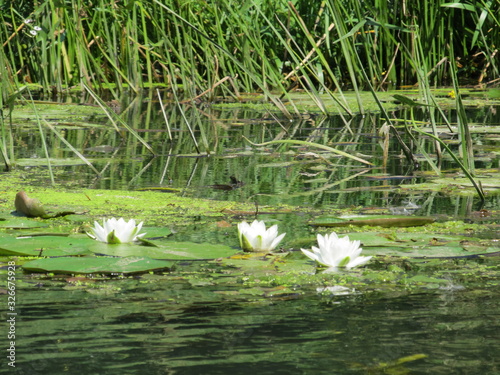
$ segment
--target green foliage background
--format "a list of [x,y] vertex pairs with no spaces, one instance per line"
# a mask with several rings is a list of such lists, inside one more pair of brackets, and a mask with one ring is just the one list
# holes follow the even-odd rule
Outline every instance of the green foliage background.
[[36,82],[45,91],[60,92],[70,87],[86,84],[92,87],[114,87],[117,93],[129,87],[136,91],[151,85],[181,86],[190,98],[208,90],[214,94],[238,95],[239,90],[247,92],[277,90],[284,92],[293,84],[316,90],[364,89],[369,83],[377,89],[416,84],[420,68],[434,86],[450,84],[450,61],[456,62],[461,83],[482,83],[499,78],[497,48],[500,43],[499,18],[500,2],[493,0],[483,1],[390,1],[370,0],[361,2],[352,0],[337,1],[231,0],[212,1],[146,0],[125,1],[103,0],[84,1],[80,0],[20,1],[0,1],[0,76],[5,100],[13,85]]

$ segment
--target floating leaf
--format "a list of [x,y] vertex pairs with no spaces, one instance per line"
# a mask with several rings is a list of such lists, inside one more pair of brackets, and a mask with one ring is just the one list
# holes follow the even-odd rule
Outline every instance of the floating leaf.
[[336,227],[345,227],[350,225],[359,226],[365,226],[398,227],[405,227],[420,226],[433,223],[435,220],[430,217],[402,216],[392,216],[363,216],[348,218],[320,218],[309,224],[313,226]]
[[146,233],[145,237],[140,238],[141,241],[145,239],[148,239],[149,241],[153,241],[161,238],[165,238],[172,235],[172,231],[170,228],[164,227],[145,227],[143,226],[141,231]]
[[412,106],[410,107],[421,106],[433,106],[423,103],[417,102],[410,98],[406,96],[397,94],[395,94],[391,96],[395,97],[393,98],[405,105]]
[[487,243],[483,243],[476,239],[468,238],[468,242],[464,242],[464,236],[444,235],[440,235],[433,233],[399,233],[393,237],[381,235],[377,235],[373,233],[352,233],[348,235],[351,240],[360,240],[363,250],[362,255],[384,255],[395,256],[436,258],[473,257],[481,255],[492,255],[498,253],[499,249],[491,246]]
[[[41,233],[33,236],[19,237],[8,235],[0,235],[0,255],[37,256],[58,256],[79,255],[95,253],[94,254],[124,257],[135,256],[143,256],[158,259],[173,259],[196,260],[228,257],[238,252],[239,250],[226,245],[202,243],[166,241],[160,241],[147,239],[138,243],[116,244],[108,244],[96,241],[84,235],[66,236],[59,234],[53,234],[45,235]],[[152,234],[164,238],[172,232],[167,228],[146,228]]]
[[64,256],[90,254],[89,246],[93,241],[86,238],[79,238],[55,236],[18,237],[8,236],[5,235],[0,238],[0,255],[35,256]]
[[110,245],[93,241],[96,242],[89,247],[90,251],[100,255],[121,256],[119,257],[132,256],[144,256],[156,259],[189,260],[196,260],[222,258],[232,256],[240,250],[224,245],[219,245],[215,244],[186,242],[162,241],[148,241],[148,245],[152,243],[157,246],[144,246],[136,244],[120,244]]
[[24,191],[21,191],[16,194],[15,201],[15,207],[18,213],[24,214],[28,217],[40,217],[45,218],[48,216],[45,211],[40,201],[34,198],[29,198]]
[[47,227],[48,225],[39,221],[34,220],[23,217],[12,217],[14,218],[7,219],[4,221],[0,222],[0,228],[17,229],[21,229],[40,228]]
[[153,270],[172,268],[173,262],[156,260],[146,257],[132,257],[118,258],[96,257],[61,257],[59,258],[47,258],[31,261],[24,264],[23,267],[26,271],[37,272],[70,273],[74,274],[91,273],[107,274],[110,273],[132,273],[147,272]]
[[24,191],[21,191],[16,194],[15,203],[16,211],[28,217],[39,217],[45,219],[54,218],[69,215],[75,214],[75,211],[66,211],[58,212],[54,214],[47,214],[43,206],[39,200],[33,198],[29,198]]

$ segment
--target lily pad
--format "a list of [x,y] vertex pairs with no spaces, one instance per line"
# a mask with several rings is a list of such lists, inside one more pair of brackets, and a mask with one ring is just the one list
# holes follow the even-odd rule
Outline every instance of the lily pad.
[[0,237],[0,255],[35,256],[65,256],[89,254],[91,253],[88,248],[92,240],[84,238],[65,237],[57,236],[16,237],[4,235]]
[[433,223],[435,218],[427,217],[422,217],[399,215],[388,215],[384,216],[380,215],[372,215],[368,216],[360,216],[344,218],[333,218],[327,217],[319,218],[309,224],[313,226],[336,227],[345,227],[350,225],[361,226],[365,226],[398,227],[405,227],[420,226]]
[[491,246],[488,242],[482,242],[476,239],[469,238],[464,242],[464,236],[441,235],[430,233],[401,233],[392,237],[388,237],[371,233],[353,233],[348,235],[351,240],[361,240],[363,251],[362,255],[386,255],[393,256],[443,258],[475,256],[493,254],[498,252],[500,248]]
[[31,219],[20,217],[13,217],[0,222],[0,228],[13,229],[27,229],[40,228],[47,227],[48,225],[39,221]]
[[[439,191],[447,194],[464,195],[470,195],[475,193],[474,187],[470,180],[464,177],[454,177],[448,178],[442,177],[444,178],[430,178],[425,182],[414,184],[407,184],[400,186],[404,190],[415,190],[422,191],[420,190]],[[491,196],[496,195],[500,192],[500,178],[496,175],[486,177],[482,176],[478,179],[481,183],[481,188]]]
[[[142,244],[135,243],[117,244],[108,244],[96,241],[83,235],[70,236],[48,235],[39,235],[27,237],[17,237],[3,234],[0,238],[0,255],[35,256],[65,256],[91,254],[125,257],[136,256],[148,257],[156,259],[187,260],[202,260],[228,257],[238,252],[239,250],[226,245],[202,243],[165,241],[155,241],[147,240]],[[170,231],[164,228],[153,233],[167,235]]]
[[69,215],[75,214],[75,211],[63,211],[52,214],[47,213],[39,200],[34,198],[29,198],[24,191],[21,191],[16,194],[15,203],[16,210],[18,214],[27,216],[28,217],[39,217],[45,219],[54,218]]
[[132,256],[144,256],[156,259],[187,260],[202,260],[228,257],[240,251],[227,245],[221,245],[205,243],[182,242],[168,241],[161,242],[159,241],[148,241],[148,245],[152,243],[156,246],[145,246],[134,244],[120,244],[110,245],[93,241],[95,242],[89,247],[90,251],[100,255],[121,256],[119,257]]
[[173,262],[163,261],[153,259],[146,257],[129,257],[119,258],[97,257],[63,257],[59,258],[48,258],[31,261],[24,264],[23,267],[26,271],[37,272],[70,273],[78,274],[95,273],[103,274],[116,273],[138,273],[147,272],[153,270],[164,269],[172,267]]
[[28,217],[40,217],[44,218],[48,216],[47,215],[40,201],[34,198],[29,198],[24,191],[21,191],[16,194],[15,205],[17,212],[25,215]]

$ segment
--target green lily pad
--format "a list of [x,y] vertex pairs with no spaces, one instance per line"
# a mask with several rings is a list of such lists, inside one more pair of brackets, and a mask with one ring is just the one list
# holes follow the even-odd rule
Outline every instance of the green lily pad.
[[158,238],[164,238],[172,235],[172,231],[170,228],[164,227],[142,227],[142,229],[140,233],[144,233],[145,231],[146,235],[145,238],[152,240],[154,240]]
[[67,257],[39,259],[25,263],[22,267],[27,271],[36,272],[70,273],[75,274],[97,273],[101,274],[116,273],[139,273],[168,268],[172,267],[173,262],[163,261],[153,259],[146,257],[139,257],[134,257],[115,258],[99,257]]
[[24,217],[11,217],[13,218],[8,218],[0,222],[0,228],[13,229],[38,228],[47,227],[48,225],[37,220],[31,219]]
[[422,217],[399,215],[368,215],[366,216],[359,216],[344,218],[335,218],[327,217],[319,218],[309,224],[313,226],[336,227],[345,227],[350,225],[359,226],[365,226],[398,227],[405,227],[420,226],[433,223],[435,220],[430,217]]
[[395,94],[391,96],[395,97],[393,98],[400,102],[404,105],[407,105],[411,107],[424,106],[429,106],[427,107],[433,106],[428,104],[414,101],[414,100],[406,96],[397,94]]
[[498,247],[493,247],[489,243],[470,238],[464,241],[464,236],[442,235],[431,233],[399,233],[391,237],[388,237],[371,233],[353,233],[348,235],[351,240],[361,240],[363,250],[362,255],[381,255],[415,257],[446,258],[452,257],[475,256],[485,254],[494,254],[500,250]]
[[[441,191],[448,194],[465,195],[469,195],[474,194],[475,190],[470,180],[464,177],[448,178],[443,177],[441,178],[430,178],[425,182],[414,184],[406,184],[401,186],[402,189],[407,190],[418,190]],[[482,189],[491,196],[496,195],[500,192],[499,185],[500,187],[500,176],[489,173],[491,175],[487,177],[482,176],[477,179],[481,182]]]
[[66,256],[90,254],[89,247],[92,240],[83,238],[52,236],[18,237],[4,235],[0,237],[0,255],[33,256]]
[[148,244],[153,244],[156,246],[144,246],[136,244],[120,244],[110,245],[93,241],[95,242],[89,248],[91,252],[101,255],[118,256],[122,257],[129,256],[144,256],[156,259],[189,260],[202,260],[228,257],[237,253],[240,249],[235,249],[226,245],[219,245],[215,244],[186,242],[162,241],[148,241]]
[[[155,259],[188,260],[201,260],[228,257],[240,251],[227,245],[222,245],[203,243],[146,240],[142,243],[108,244],[96,241],[84,235],[65,236],[55,235],[37,235],[26,237],[17,237],[5,234],[0,236],[0,255],[35,256],[67,256],[91,254],[125,257],[136,256],[147,257]],[[165,228],[158,230],[151,230],[158,235],[167,235],[171,231]]]

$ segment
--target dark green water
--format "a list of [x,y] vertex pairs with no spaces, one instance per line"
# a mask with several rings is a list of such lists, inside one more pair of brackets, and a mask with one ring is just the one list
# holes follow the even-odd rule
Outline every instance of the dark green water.
[[[486,258],[488,273],[473,275],[474,283],[464,282],[470,278],[468,262],[459,263],[450,273],[449,284],[413,286],[392,285],[382,288],[378,284],[347,295],[325,295],[317,293],[316,286],[297,285],[280,295],[279,284],[273,294],[260,287],[253,290],[242,283],[205,283],[180,271],[165,275],[143,275],[135,278],[89,281],[79,286],[63,278],[59,281],[17,273],[16,369],[8,368],[5,358],[1,363],[0,372],[12,374],[291,374],[500,374],[500,298],[498,257]],[[390,142],[388,165],[383,169],[379,132],[382,121],[377,115],[349,120],[350,131],[339,118],[314,116],[288,123],[283,118],[281,126],[265,114],[236,109],[229,111],[186,109],[202,152],[198,153],[193,140],[176,108],[169,109],[173,140],[168,139],[163,118],[157,107],[149,105],[123,115],[160,154],[154,158],[135,140],[128,135],[122,138],[100,118],[86,118],[86,124],[69,124],[63,129],[66,139],[88,158],[103,173],[100,179],[85,165],[69,165],[76,160],[74,154],[51,135],[47,135],[56,181],[69,188],[133,189],[155,187],[175,188],[184,196],[222,200],[251,201],[262,205],[283,203],[327,209],[340,207],[397,209],[411,202],[418,206],[416,214],[468,218],[477,205],[477,199],[429,191],[403,191],[404,184],[425,182],[429,169],[422,155],[417,155],[422,164],[418,170],[411,169],[394,140]],[[494,108],[481,108],[470,112],[471,125],[483,129],[473,133],[477,166],[488,174],[497,173],[499,165],[498,134],[500,112]],[[20,168],[25,168],[26,180],[36,186],[47,186],[47,177],[40,140],[27,120],[28,126],[14,129]],[[368,157],[378,167],[368,167],[320,153],[319,157],[298,146],[253,147],[242,139],[242,134],[255,142],[269,141],[281,135],[342,147],[346,152]],[[299,233],[308,219],[294,214],[277,218],[288,233]],[[207,233],[200,224],[191,233],[178,233],[179,240],[215,241],[214,233]],[[245,184],[230,190],[215,189],[214,185],[228,185],[232,176]],[[491,195],[484,208],[498,211],[499,195]],[[442,165],[445,174],[458,172],[453,162],[445,158]],[[223,278],[243,271],[229,268],[217,276]],[[433,158],[433,144],[427,139],[420,139]],[[450,144],[456,146],[457,138],[451,135]],[[227,235],[221,236],[216,242],[226,242]],[[403,128],[400,135],[410,144]],[[94,147],[111,146],[104,152]],[[408,115],[399,111],[394,118]]]
[[[95,288],[79,288],[65,283],[39,282],[28,284],[18,291],[17,368],[7,373],[33,375],[42,374],[275,374],[500,374],[500,295],[498,286],[469,289],[448,287],[442,289],[414,292],[395,290],[391,292],[372,291],[362,294],[327,296],[299,287],[304,294],[264,298],[239,295],[237,285],[223,289],[210,287],[193,287],[179,280],[146,275],[134,281],[125,280],[103,283]],[[418,355],[422,358],[399,365],[395,362],[403,357]]]
[[[379,130],[385,121],[377,113],[346,119],[316,114],[293,120],[273,117],[266,113],[236,108],[231,110],[185,107],[184,111],[193,132],[193,137],[177,106],[167,107],[171,139],[163,116],[157,103],[137,101],[121,115],[157,153],[156,158],[128,132],[118,134],[98,107],[92,115],[80,117],[60,111],[59,125],[59,129],[68,141],[102,173],[100,178],[52,133],[46,135],[56,182],[70,188],[133,189],[162,187],[177,189],[184,196],[222,200],[249,201],[262,205],[288,204],[321,207],[378,207],[395,210],[411,203],[419,206],[418,215],[441,214],[464,218],[477,208],[478,200],[470,196],[450,195],[445,192],[425,190],[404,190],[405,186],[424,182],[436,175],[421,150],[440,168],[444,176],[457,176],[460,172],[455,162],[445,154],[439,161],[432,139],[409,137],[404,126],[396,122],[400,136],[418,159],[418,167],[413,166],[402,154],[400,145],[392,135],[389,140],[387,157],[385,161]],[[477,169],[484,182],[497,175],[500,162],[498,150],[498,135],[500,127],[500,111],[495,107],[478,107],[468,111]],[[49,185],[47,175],[37,176],[46,164],[43,148],[36,130],[36,121],[23,119],[13,131],[17,146],[16,159],[34,185]],[[375,165],[371,166],[340,157],[320,149],[295,145],[252,146],[243,136],[256,143],[280,139],[293,139],[320,143],[363,158]],[[427,131],[431,131],[426,113],[416,109],[412,116],[408,110],[395,111],[390,114],[394,119],[414,117]],[[438,131],[454,151],[458,152],[459,138],[442,123]],[[498,194],[492,194],[483,208],[492,210],[500,204]],[[214,186],[231,185],[231,176],[243,184],[231,190],[217,189]],[[445,114],[456,128],[454,110],[446,109]]]

